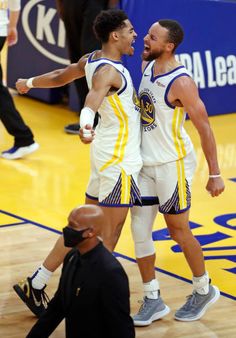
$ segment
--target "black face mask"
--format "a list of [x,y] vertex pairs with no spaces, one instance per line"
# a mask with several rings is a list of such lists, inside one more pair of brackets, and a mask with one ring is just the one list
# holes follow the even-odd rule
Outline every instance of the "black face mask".
[[85,231],[89,229],[90,228],[88,228],[81,230],[75,230],[68,226],[67,226],[63,228],[63,232],[64,242],[65,247],[70,247],[72,248],[76,246],[84,240],[87,239],[82,236]]

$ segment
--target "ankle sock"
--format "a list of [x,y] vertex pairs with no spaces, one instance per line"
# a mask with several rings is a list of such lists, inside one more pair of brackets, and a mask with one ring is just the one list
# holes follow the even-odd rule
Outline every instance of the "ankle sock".
[[143,283],[144,295],[146,297],[150,299],[158,299],[159,295],[159,283],[157,279],[154,279],[147,283]]
[[47,269],[42,265],[35,271],[35,273],[31,276],[32,284],[33,288],[40,290],[41,289],[48,283],[48,281],[52,275],[52,272]]
[[208,272],[205,272],[204,275],[203,275],[199,277],[194,277],[193,275],[193,290],[202,295],[204,295],[208,294],[209,290],[209,277]]

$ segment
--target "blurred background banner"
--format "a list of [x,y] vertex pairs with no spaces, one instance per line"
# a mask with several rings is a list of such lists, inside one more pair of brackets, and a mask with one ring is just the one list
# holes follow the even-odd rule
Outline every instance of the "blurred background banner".
[[[19,42],[8,50],[8,69],[10,69],[7,82],[9,87],[15,87],[15,82],[17,78],[27,78],[47,72],[55,69],[64,67],[69,64],[66,43],[66,38],[64,25],[58,16],[54,0],[21,0],[22,11],[18,26]],[[30,91],[27,95],[31,97],[39,99],[49,103],[56,103],[60,101],[61,97],[61,89],[35,89]]]
[[[177,57],[185,65],[192,75],[200,91],[200,95],[206,105],[209,115],[214,115],[235,112],[236,108],[236,46],[235,42],[236,30],[235,20],[236,14],[236,1],[230,0],[129,0],[121,0],[120,5],[127,13],[138,34],[134,57],[125,57],[124,62],[130,71],[137,90],[141,76],[141,55],[143,47],[143,38],[146,34],[150,25],[159,19],[169,18],[178,20],[183,26],[185,33],[184,41],[177,50]],[[9,49],[8,66],[11,70],[8,79],[8,85],[13,88],[17,77],[26,78],[58,68],[63,67],[68,64],[65,33],[62,21],[58,19],[54,0],[22,0],[22,11],[19,26],[19,43]],[[29,96],[51,103],[59,102],[62,92],[58,89],[49,89],[39,90],[35,89],[29,92]],[[75,92],[70,99],[70,108],[74,109],[77,105],[77,99]]]
[[135,86],[138,87],[141,76],[141,72],[136,71],[140,68],[141,55],[143,47],[143,38],[146,34],[151,24],[160,19],[174,19],[180,22],[184,28],[185,34],[184,42],[178,47],[177,52],[179,59],[188,69],[192,75],[200,91],[200,95],[206,105],[209,115],[214,115],[235,112],[236,108],[236,45],[235,41],[236,31],[235,19],[236,15],[236,1],[204,0],[121,0],[121,7],[126,11],[138,34],[134,58],[125,58],[125,63],[131,73]]

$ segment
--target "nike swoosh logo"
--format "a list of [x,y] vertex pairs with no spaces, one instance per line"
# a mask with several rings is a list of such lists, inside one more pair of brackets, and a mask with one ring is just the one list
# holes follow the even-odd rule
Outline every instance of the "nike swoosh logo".
[[145,77],[150,76],[149,74],[144,74]]
[[34,294],[33,290],[31,290],[33,299],[36,305],[36,306],[40,307],[41,305],[41,300],[39,301],[37,300]]

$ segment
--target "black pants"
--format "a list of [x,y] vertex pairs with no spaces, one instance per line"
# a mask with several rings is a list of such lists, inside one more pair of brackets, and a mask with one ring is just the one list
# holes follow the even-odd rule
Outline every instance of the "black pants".
[[[8,132],[8,133],[14,137],[14,146],[20,147],[24,146],[28,146],[34,142],[33,135],[30,129],[24,122],[20,114],[17,110],[15,106],[11,95],[9,92],[8,88],[3,85],[2,78],[2,73],[1,62],[0,65],[0,119]],[[0,37],[0,53],[2,49],[4,44],[6,37]]]
[[[96,38],[93,32],[93,21],[100,11],[107,8],[107,0],[61,0],[62,5],[63,9],[63,19],[65,26],[68,45],[70,59],[71,63],[76,63],[81,57],[87,53],[91,52],[101,47],[99,42]],[[81,108],[84,106],[85,99],[88,92],[88,89],[85,77],[74,81],[79,99]]]

